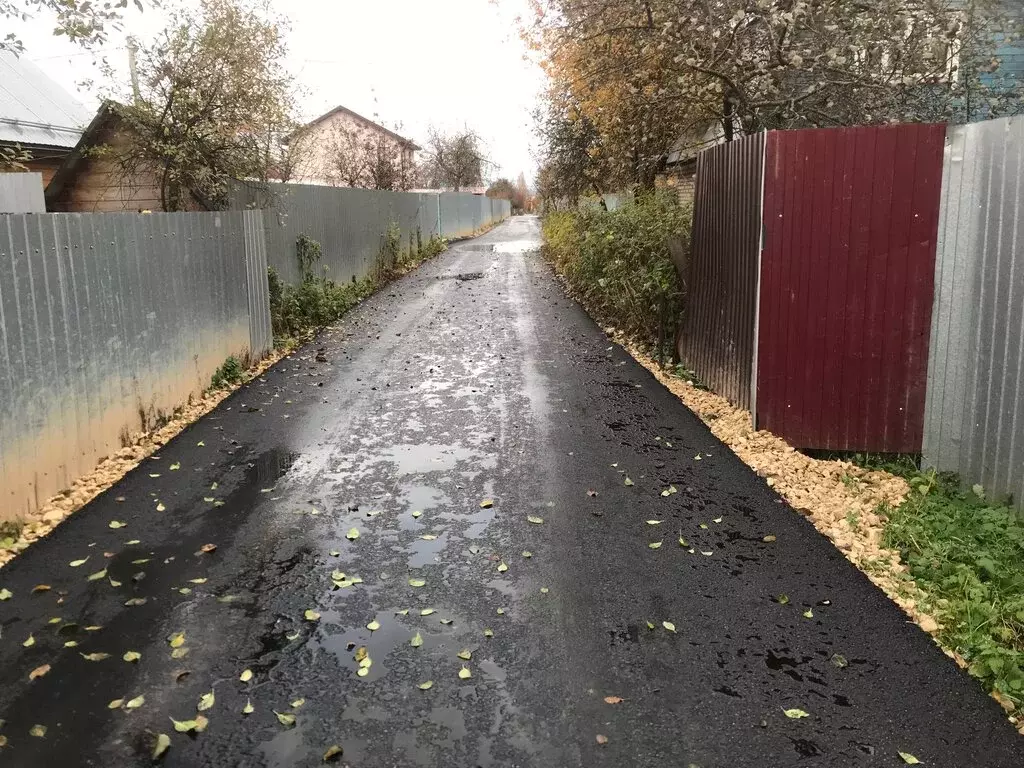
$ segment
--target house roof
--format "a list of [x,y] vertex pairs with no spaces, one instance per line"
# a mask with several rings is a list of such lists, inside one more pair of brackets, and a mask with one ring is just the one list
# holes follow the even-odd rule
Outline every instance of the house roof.
[[346,114],[356,119],[365,124],[369,127],[384,133],[399,142],[419,152],[423,148],[417,145],[412,141],[361,115],[341,105],[339,105],[326,113],[316,118],[295,131],[294,135],[310,128],[339,113]]
[[84,127],[90,120],[90,112],[70,94],[47,76],[33,63],[10,52],[0,52],[0,142],[18,143],[23,145],[70,148],[76,145]]

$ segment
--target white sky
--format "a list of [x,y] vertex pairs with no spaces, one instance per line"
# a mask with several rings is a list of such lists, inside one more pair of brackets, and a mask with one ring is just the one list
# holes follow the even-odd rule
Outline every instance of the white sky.
[[[401,134],[421,143],[431,123],[447,130],[469,125],[486,140],[488,156],[499,165],[498,174],[514,179],[522,171],[532,185],[535,166],[530,147],[534,142],[531,113],[544,77],[536,65],[525,60],[526,49],[518,37],[516,16],[528,13],[525,0],[271,0],[277,11],[291,20],[289,68],[306,92],[300,100],[303,120],[315,117],[340,104],[387,125],[402,124]],[[5,23],[5,31],[15,31],[26,45],[26,56],[91,109],[96,108],[103,85],[92,54],[52,34],[52,20],[43,15],[26,23]],[[133,34],[144,41],[164,26],[164,15],[149,7],[141,14],[131,8],[126,15],[125,29],[100,48],[100,53],[127,73],[124,34]],[[91,77],[95,83],[82,89],[78,84]]]

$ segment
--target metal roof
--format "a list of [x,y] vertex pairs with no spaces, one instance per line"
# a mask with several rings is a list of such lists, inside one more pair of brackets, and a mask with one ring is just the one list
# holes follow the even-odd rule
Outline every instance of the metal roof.
[[70,94],[47,76],[34,64],[23,57],[18,57],[9,52],[0,52],[0,142],[16,142],[21,144],[73,148],[93,115]]

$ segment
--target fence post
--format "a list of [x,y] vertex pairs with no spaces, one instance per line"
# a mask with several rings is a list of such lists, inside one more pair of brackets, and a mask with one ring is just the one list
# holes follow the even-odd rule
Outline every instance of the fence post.
[[443,231],[441,211],[441,195],[439,192],[436,196],[437,208],[437,233],[439,238],[443,238]]

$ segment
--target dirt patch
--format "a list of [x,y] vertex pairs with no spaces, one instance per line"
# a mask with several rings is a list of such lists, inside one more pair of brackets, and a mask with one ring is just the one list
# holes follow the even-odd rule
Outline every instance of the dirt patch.
[[[4,540],[0,548],[0,568],[34,542],[46,536],[65,519],[121,479],[125,474],[159,449],[190,424],[208,413],[242,384],[235,385],[206,392],[201,398],[188,404],[173,418],[159,429],[134,436],[130,445],[101,460],[93,471],[77,479],[70,488],[52,497],[37,510],[25,518],[19,536]],[[293,350],[287,349],[274,351],[247,372],[246,381],[258,376]]]

